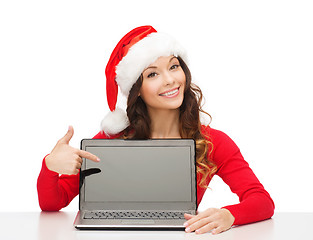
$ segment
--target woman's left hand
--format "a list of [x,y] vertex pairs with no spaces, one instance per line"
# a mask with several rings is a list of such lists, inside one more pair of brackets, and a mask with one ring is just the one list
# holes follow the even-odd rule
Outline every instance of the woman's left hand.
[[217,234],[227,230],[232,226],[235,220],[234,216],[231,214],[229,210],[225,209],[210,208],[196,215],[186,214],[185,212],[185,219],[187,220],[184,225],[186,228],[185,230],[187,233],[195,231],[195,233],[200,234],[205,233],[211,231],[212,234]]

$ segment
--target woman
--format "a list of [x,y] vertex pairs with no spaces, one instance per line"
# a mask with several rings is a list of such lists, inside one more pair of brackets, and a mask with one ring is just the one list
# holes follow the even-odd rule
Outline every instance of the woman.
[[[224,133],[201,124],[200,119],[200,112],[207,114],[201,108],[202,93],[198,87],[191,83],[191,74],[186,64],[187,60],[185,50],[170,36],[156,32],[151,26],[143,26],[135,29],[124,36],[113,51],[106,68],[108,105],[111,111],[102,122],[102,130],[93,138],[119,138],[138,139],[161,138],[192,138],[196,140],[197,179],[197,198],[199,204],[210,181],[215,174],[221,177],[234,193],[238,195],[240,203],[224,207],[220,209],[210,208],[196,215],[185,214],[186,222],[186,232],[206,233],[210,231],[215,234],[225,231],[233,226],[254,222],[270,218],[274,212],[274,204],[270,196],[259,181],[244,159],[235,143]],[[69,146],[69,142],[73,135],[73,128],[69,127],[67,134],[59,140],[51,153],[44,158],[37,185],[40,206],[42,210],[56,211],[68,205],[79,192],[79,172],[83,157],[93,161],[101,161],[95,155]],[[127,113],[116,106],[118,93],[118,86],[127,99]]]

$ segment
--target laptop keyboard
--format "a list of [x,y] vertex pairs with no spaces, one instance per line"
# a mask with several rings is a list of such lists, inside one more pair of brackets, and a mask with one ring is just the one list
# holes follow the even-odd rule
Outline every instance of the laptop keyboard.
[[85,212],[84,218],[87,219],[184,219],[184,213],[182,212],[171,212],[165,211],[167,212],[153,211],[103,211],[92,211],[88,212]]

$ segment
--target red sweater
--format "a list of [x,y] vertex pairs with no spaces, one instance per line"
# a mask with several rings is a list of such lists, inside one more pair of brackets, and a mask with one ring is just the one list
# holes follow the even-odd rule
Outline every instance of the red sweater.
[[[264,188],[242,156],[239,149],[233,141],[223,132],[207,127],[203,126],[202,131],[211,138],[209,138],[213,145],[213,150],[210,157],[218,167],[216,174],[229,186],[232,192],[238,195],[240,203],[223,207],[229,210],[235,218],[234,226],[258,221],[270,218],[274,212],[274,203],[269,194]],[[48,169],[45,163],[45,158],[44,158],[41,171],[37,181],[37,188],[40,208],[45,211],[57,211],[67,206],[79,192],[79,174],[75,175],[61,175]],[[198,206],[201,201],[206,189],[197,186],[197,202]],[[93,138],[98,139],[108,138],[104,133],[100,132]],[[207,184],[211,181],[208,177]]]

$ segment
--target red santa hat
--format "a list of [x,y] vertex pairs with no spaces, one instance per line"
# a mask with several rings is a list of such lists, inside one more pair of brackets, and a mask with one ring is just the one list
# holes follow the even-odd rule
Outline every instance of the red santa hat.
[[121,92],[127,98],[132,87],[136,82],[144,69],[157,60],[160,56],[171,56],[169,55],[180,56],[186,63],[187,59],[185,50],[177,41],[167,34],[157,32],[152,26],[142,26],[132,30],[121,39],[116,46],[111,55],[105,70],[106,78],[106,86],[107,100],[110,111],[101,122],[101,129],[108,135],[113,135],[122,131],[129,126],[129,122],[126,112],[117,106],[118,86]]

